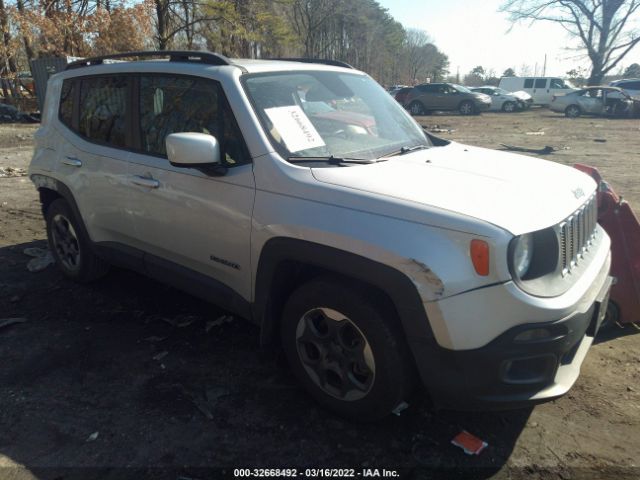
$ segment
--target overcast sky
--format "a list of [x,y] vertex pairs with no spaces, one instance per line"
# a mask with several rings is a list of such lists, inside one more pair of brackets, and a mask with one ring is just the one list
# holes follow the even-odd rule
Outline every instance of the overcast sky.
[[[578,53],[565,49],[572,44],[563,27],[547,22],[539,22],[531,26],[524,24],[517,25],[509,32],[510,23],[507,19],[507,15],[496,12],[502,0],[448,0],[444,1],[406,0],[377,0],[388,12],[406,28],[418,28],[427,32],[441,51],[448,55],[450,62],[450,73],[455,74],[458,67],[462,76],[476,66],[481,65],[486,69],[494,69],[499,77],[504,70],[510,67],[520,74],[523,63],[529,65],[532,75],[537,62],[539,75],[541,76],[545,53],[547,54],[547,75],[565,76],[567,71],[580,66],[588,69],[589,60],[582,57],[577,59]],[[640,63],[640,45],[622,60],[623,67],[633,63]]]

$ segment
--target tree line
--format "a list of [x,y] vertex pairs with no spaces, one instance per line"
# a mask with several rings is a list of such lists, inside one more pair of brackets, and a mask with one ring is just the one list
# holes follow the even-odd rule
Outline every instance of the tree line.
[[29,60],[45,56],[84,57],[129,51],[183,49],[210,50],[232,57],[256,58],[305,57],[341,60],[369,73],[381,83],[411,83],[440,80],[448,73],[448,57],[436,47],[425,32],[405,28],[374,0],[81,0],[0,0],[0,27],[2,31],[0,50],[0,77],[9,78],[29,69]]

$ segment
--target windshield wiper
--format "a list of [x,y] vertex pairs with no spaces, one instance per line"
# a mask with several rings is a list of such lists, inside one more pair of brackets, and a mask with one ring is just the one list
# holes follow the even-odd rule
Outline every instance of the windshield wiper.
[[403,155],[414,151],[430,148],[430,146],[428,145],[420,144],[414,146],[408,147],[404,146],[400,148],[400,149],[384,155],[378,158],[382,159],[399,155]]
[[304,156],[291,156],[287,158],[288,161],[293,163],[314,162],[327,162],[333,164],[345,164],[349,163],[360,164],[370,164],[377,163],[385,160],[377,159],[366,159],[358,158],[340,157],[331,156],[312,156],[308,157]]

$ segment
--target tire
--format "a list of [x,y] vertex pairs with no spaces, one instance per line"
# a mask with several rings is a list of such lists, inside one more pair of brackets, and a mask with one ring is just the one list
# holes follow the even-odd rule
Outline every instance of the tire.
[[620,321],[620,309],[618,305],[614,302],[610,300],[607,305],[607,309],[605,317],[602,322],[600,326],[599,332],[610,332],[615,329],[613,328],[618,326],[618,322]]
[[371,421],[388,415],[400,404],[411,391],[414,370],[394,312],[376,297],[365,287],[334,277],[327,276],[314,279],[295,290],[286,303],[281,324],[281,337],[283,349],[293,373],[309,393],[323,406],[345,417],[362,421]]
[[410,113],[414,116],[418,116],[425,115],[425,110],[424,106],[421,102],[416,100],[417,101],[412,101],[409,105],[409,109]]
[[83,224],[76,217],[65,199],[56,199],[48,208],[45,215],[47,235],[50,250],[60,271],[68,278],[80,283],[88,283],[105,275],[109,269],[109,265],[93,253],[91,244]]
[[503,103],[502,107],[502,111],[508,113],[510,113],[515,112],[516,108],[517,108],[515,103],[511,101],[507,101]]
[[470,101],[465,101],[460,104],[459,109],[460,114],[465,115],[471,115],[475,113],[476,111],[474,104]]
[[569,105],[565,110],[565,116],[569,118],[576,118],[580,116],[581,114],[581,110],[579,106],[575,105]]

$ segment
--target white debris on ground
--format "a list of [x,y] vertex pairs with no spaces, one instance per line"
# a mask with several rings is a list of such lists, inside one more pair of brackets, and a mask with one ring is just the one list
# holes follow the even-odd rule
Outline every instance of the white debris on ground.
[[55,263],[54,257],[51,252],[47,249],[43,249],[35,247],[32,247],[24,249],[23,253],[28,256],[33,257],[27,264],[27,268],[29,271],[34,273],[42,271],[50,265]]
[[7,167],[0,167],[0,178],[15,177],[20,177],[25,176],[28,174],[27,170],[23,168]]

